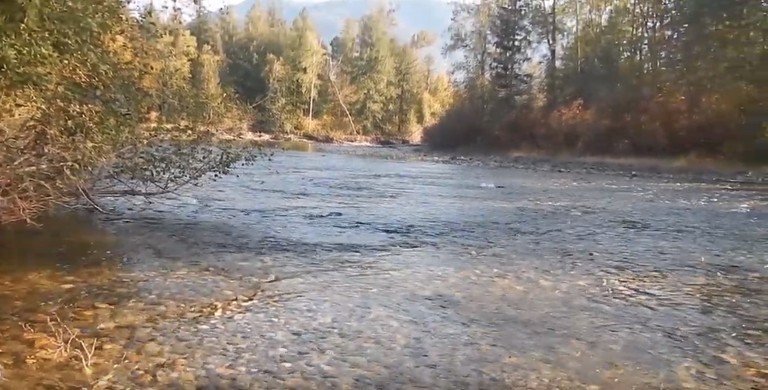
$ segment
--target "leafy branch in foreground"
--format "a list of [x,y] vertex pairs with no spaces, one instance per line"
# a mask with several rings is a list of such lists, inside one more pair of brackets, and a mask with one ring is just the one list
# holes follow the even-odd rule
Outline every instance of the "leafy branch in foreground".
[[92,190],[95,195],[104,196],[153,196],[173,193],[188,185],[200,185],[205,182],[214,181],[231,173],[238,164],[251,165],[262,155],[261,149],[245,142],[233,142],[229,143],[215,142],[211,136],[184,140],[155,140],[140,148],[132,148],[119,153],[114,164],[101,172]]
[[134,18],[129,1],[113,0],[100,1],[92,0],[77,1],[55,0],[35,2],[12,0],[0,3],[0,133],[0,223],[31,219],[57,205],[67,205],[83,196],[89,199],[88,190],[106,179],[131,184],[132,191],[122,189],[122,195],[170,192],[208,177],[228,173],[238,160],[252,161],[258,151],[235,145],[202,146],[213,144],[216,133],[208,129],[232,128],[224,122],[246,121],[240,105],[232,100],[218,79],[221,58],[207,45],[201,45],[183,25],[179,9],[171,10],[169,19],[161,20],[158,12],[150,7]]

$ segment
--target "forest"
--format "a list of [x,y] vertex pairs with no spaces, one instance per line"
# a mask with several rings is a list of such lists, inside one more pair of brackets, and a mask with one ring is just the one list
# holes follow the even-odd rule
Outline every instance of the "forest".
[[[397,26],[392,9],[383,2],[359,20],[347,19],[342,30],[329,42],[322,42],[306,9],[290,23],[283,20],[279,2],[274,1],[263,7],[258,3],[252,7],[241,24],[229,6],[214,14],[200,14],[188,27],[190,35],[187,44],[191,49],[195,41],[205,54],[217,59],[218,68],[210,67],[206,74],[206,85],[220,85],[223,89],[232,91],[239,101],[253,108],[260,118],[256,129],[307,135],[329,134],[410,138],[423,127],[434,122],[450,104],[452,89],[448,75],[436,71],[434,58],[422,55],[419,51],[435,43],[435,35],[425,32],[416,33],[408,42],[399,42],[393,34]],[[161,25],[162,21],[153,20],[151,8],[144,11],[139,18],[143,24]]]
[[456,102],[442,120],[426,130],[425,139],[430,145],[446,148],[469,146],[571,154],[671,157],[688,156],[758,162],[768,161],[768,18],[763,0],[481,0],[456,4],[445,52],[460,57],[451,67],[457,86]]
[[[341,139],[417,139],[423,131],[422,142],[434,148],[469,148],[599,155],[699,156],[744,161],[768,160],[766,14],[761,0],[485,0],[453,2],[454,11],[443,52],[450,65],[446,73],[424,50],[437,44],[437,33],[422,31],[405,40],[395,38],[397,23],[392,6],[382,2],[359,20],[346,20],[339,34],[328,42],[320,38],[307,11],[288,22],[281,16],[279,0],[255,6],[240,20],[229,7],[211,12],[197,0],[168,0],[161,6],[135,4],[127,0],[9,0],[0,5],[0,222],[27,220],[41,212],[93,194],[153,195],[170,191],[213,175],[227,174],[236,162],[257,158],[245,148],[227,145],[215,149],[204,147],[225,133],[233,137],[255,131],[330,141]],[[106,180],[111,186],[95,188]]]
[[252,8],[244,20],[238,20],[229,7],[212,13],[199,2],[168,1],[164,7],[149,3],[141,7],[126,1],[13,0],[0,5],[0,151],[0,222],[26,220],[43,211],[96,192],[94,182],[133,183],[130,187],[100,189],[99,194],[154,195],[205,179],[209,173],[227,174],[236,162],[259,157],[242,148],[222,147],[214,151],[202,146],[224,133],[236,136],[250,131],[269,132],[326,140],[353,137],[413,138],[421,128],[435,122],[451,104],[453,89],[447,74],[436,71],[435,58],[420,55],[420,50],[435,42],[434,35],[419,32],[406,42],[399,42],[391,33],[397,22],[383,3],[359,20],[348,20],[338,36],[326,43],[319,38],[306,11],[289,23],[280,16],[280,1]]

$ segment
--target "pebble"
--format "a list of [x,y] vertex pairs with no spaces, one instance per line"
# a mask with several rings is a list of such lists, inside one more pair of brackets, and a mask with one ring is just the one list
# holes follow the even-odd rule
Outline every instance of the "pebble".
[[189,350],[188,346],[185,344],[181,342],[176,342],[171,344],[169,352],[172,354],[182,356],[186,354]]
[[194,373],[190,371],[185,371],[180,373],[180,380],[184,382],[195,382],[196,377]]
[[297,378],[287,378],[285,381],[285,386],[290,389],[295,390],[308,390],[312,388],[305,380]]
[[235,385],[238,387],[243,388],[251,388],[253,381],[249,375],[245,374],[241,374],[236,377],[235,381]]
[[368,361],[366,358],[358,356],[350,356],[346,358],[347,361],[350,365],[360,367],[360,368],[364,367],[368,365]]
[[136,342],[143,343],[150,340],[153,336],[152,335],[152,330],[148,328],[144,327],[143,327],[135,329],[133,334],[133,338]]
[[149,343],[145,343],[141,350],[142,350],[142,354],[153,357],[158,356],[163,353],[162,352],[162,347],[156,343],[154,342],[147,342]]

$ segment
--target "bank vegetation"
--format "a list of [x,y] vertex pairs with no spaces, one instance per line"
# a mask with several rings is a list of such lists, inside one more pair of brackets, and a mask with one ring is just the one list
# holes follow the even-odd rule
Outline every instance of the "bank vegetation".
[[425,142],[437,148],[473,147],[488,150],[517,150],[557,154],[710,158],[762,163],[768,163],[768,20],[765,16],[765,4],[759,0],[686,1],[678,0],[484,0],[456,3],[447,51],[458,59],[452,67],[458,98],[444,117],[425,131]]

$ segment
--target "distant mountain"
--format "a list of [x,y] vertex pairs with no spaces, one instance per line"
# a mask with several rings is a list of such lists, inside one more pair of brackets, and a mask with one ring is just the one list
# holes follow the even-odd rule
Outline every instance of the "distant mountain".
[[[442,38],[449,25],[453,7],[446,0],[399,0],[391,2],[396,8],[395,14],[398,24],[392,31],[399,38],[404,40],[408,39],[414,34],[423,30],[433,33],[438,39],[434,45],[425,51],[434,55],[440,63],[440,52],[444,41]],[[348,18],[358,19],[372,10],[379,0],[330,0],[310,2],[299,0],[282,0],[283,14],[286,20],[291,21],[298,15],[303,8],[307,9],[318,31],[323,39],[328,42],[339,33],[343,26],[344,21]],[[269,0],[246,0],[233,6],[235,13],[240,16],[244,17],[254,4],[258,2],[264,5],[269,4]]]

